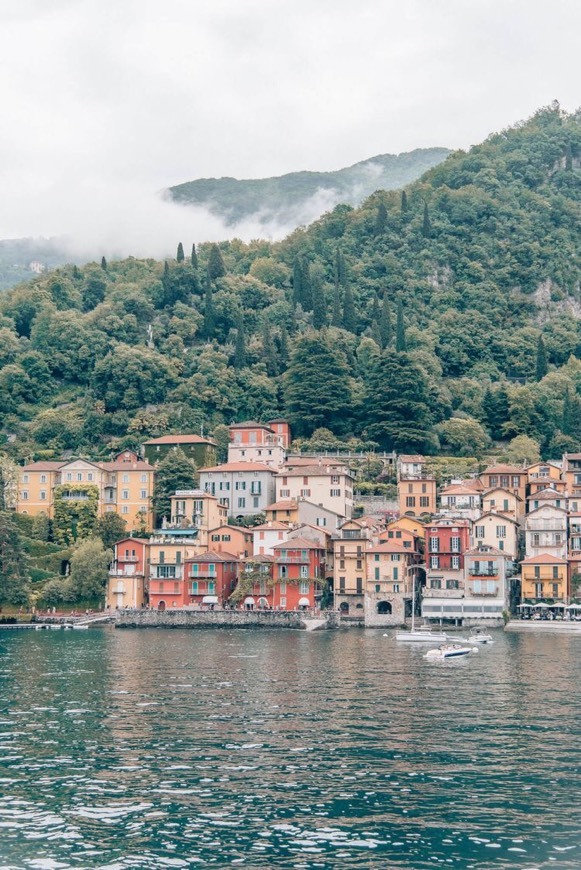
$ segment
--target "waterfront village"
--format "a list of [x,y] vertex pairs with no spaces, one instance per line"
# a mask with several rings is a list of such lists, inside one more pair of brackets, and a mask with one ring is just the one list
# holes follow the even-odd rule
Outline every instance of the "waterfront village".
[[[526,467],[504,464],[488,466],[477,476],[443,481],[439,486],[426,458],[419,455],[388,456],[397,480],[397,506],[354,509],[354,474],[342,456],[292,455],[289,422],[279,419],[263,424],[250,421],[231,425],[227,462],[216,465],[216,446],[211,439],[192,434],[167,435],[146,441],[140,454],[126,450],[108,463],[79,459],[34,462],[19,468],[15,507],[18,512],[53,517],[60,501],[81,503],[93,494],[99,516],[116,511],[127,523],[127,536],[115,544],[106,593],[106,606],[111,609],[200,610],[227,608],[282,611],[333,609],[345,623],[373,627],[401,625],[415,612],[429,622],[501,624],[511,613],[526,618],[574,619],[581,607],[576,601],[581,577],[581,454],[566,454],[558,461],[540,461]],[[155,527],[152,503],[157,463],[177,447],[196,461],[200,484],[171,495],[171,514]],[[251,516],[258,524],[243,524]]]

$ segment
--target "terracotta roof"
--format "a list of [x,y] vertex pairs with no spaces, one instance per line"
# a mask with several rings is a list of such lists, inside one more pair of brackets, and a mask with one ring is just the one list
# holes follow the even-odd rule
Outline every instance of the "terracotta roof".
[[506,551],[502,551],[496,548],[492,547],[480,548],[477,547],[472,549],[465,551],[464,556],[479,556],[484,558],[487,556],[502,556],[510,559],[510,555]]
[[528,496],[528,500],[550,500],[556,498],[562,499],[568,497],[562,492],[560,492],[551,487],[547,487],[534,493]]
[[548,564],[558,564],[567,565],[567,561],[559,557],[545,553],[539,554],[541,555],[528,557],[520,562],[521,565]]
[[477,525],[480,521],[486,517],[493,517],[497,520],[504,522],[511,522],[518,527],[519,522],[511,517],[504,514],[491,510],[481,513],[480,516],[474,521],[474,525]]
[[575,460],[581,460],[581,453],[569,453],[565,454],[565,459],[568,460],[570,459]]
[[68,463],[65,461],[37,461],[20,467],[20,471],[56,471]]
[[275,557],[271,555],[263,554],[257,554],[255,555],[246,557],[242,560],[246,563],[261,562],[266,562],[270,563],[274,562]]
[[369,549],[364,552],[373,553],[405,552],[413,555],[415,551],[408,547],[406,547],[397,541],[390,540],[386,542],[375,546]]
[[264,429],[272,432],[273,431],[268,424],[265,424],[254,421],[243,421],[245,422],[235,423],[230,425],[228,429],[244,429],[248,428],[252,429],[257,428]]
[[210,467],[199,468],[199,472],[236,472],[243,471],[252,472],[254,471],[269,472],[273,474],[277,473],[272,468],[261,463],[249,462],[232,462]]
[[[546,461],[539,461],[532,464],[526,467],[526,470],[529,471],[533,468],[544,466],[551,466],[556,469],[560,471],[561,469],[561,465],[558,461],[552,460]],[[581,454],[579,456],[581,459]]]
[[349,471],[339,472],[336,465],[324,463],[320,465],[316,464],[307,465],[296,468],[282,468],[278,473],[280,477],[295,476],[328,476],[340,474],[345,474],[352,476]]
[[426,458],[422,455],[403,455],[403,454],[398,457],[399,462],[410,463],[424,463]]
[[96,463],[101,470],[112,471],[148,471],[153,472],[155,471],[155,467],[144,461],[124,462],[114,461],[112,462],[102,462]]
[[136,542],[144,544],[148,544],[150,539],[144,539],[136,537],[125,537],[127,538],[120,539],[115,542],[115,546],[117,546],[128,541],[131,542]]
[[447,529],[453,527],[459,527],[466,528],[471,526],[471,521],[462,517],[463,518],[443,518],[426,524],[426,529],[437,528]]
[[257,526],[252,526],[252,531],[258,531],[277,530],[281,531],[284,530],[288,531],[290,528],[289,524],[278,521],[267,521],[267,522]]
[[504,492],[511,496],[519,501],[522,501],[522,497],[515,493],[510,489],[498,486],[499,487],[494,487],[487,490],[483,493],[483,498],[490,495],[491,493],[501,491],[499,492]]
[[343,466],[347,467],[348,465],[347,461],[332,457],[311,457],[294,456],[288,456],[284,464],[285,468],[301,467],[314,465],[335,467]]
[[461,483],[463,484],[451,484],[441,489],[440,495],[473,494],[481,494],[483,487],[481,483],[477,488],[477,486]]
[[239,526],[235,526],[224,523],[224,524],[209,530],[209,534],[215,533],[222,530],[227,530],[230,532],[234,531],[245,535],[250,539],[252,538],[252,529],[247,528]]
[[325,550],[324,546],[313,541],[314,540],[301,537],[296,537],[280,543],[272,547],[273,550],[286,549],[310,549]]
[[211,551],[207,551],[207,552],[185,559],[184,562],[236,562],[241,560],[238,557],[231,553],[225,551],[221,552]]
[[526,474],[527,470],[517,466],[506,464],[498,464],[498,465],[487,467],[481,474],[503,474]]
[[283,500],[271,504],[266,507],[265,510],[293,510],[297,509],[298,505],[296,501],[292,500]]
[[166,435],[144,442],[144,445],[180,444],[207,444],[215,446],[215,442],[210,439],[194,434],[177,434],[173,435]]

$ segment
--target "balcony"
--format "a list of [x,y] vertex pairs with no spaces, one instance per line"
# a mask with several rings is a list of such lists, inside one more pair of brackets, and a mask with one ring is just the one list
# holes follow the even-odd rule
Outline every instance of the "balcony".
[[117,561],[119,562],[128,563],[136,563],[139,561],[139,557],[135,555],[126,555],[124,556],[118,555]]
[[291,556],[278,555],[276,558],[276,563],[282,563],[305,564],[309,564],[310,560],[308,554],[304,557],[300,556]]
[[203,569],[196,573],[191,573],[187,575],[188,579],[193,580],[210,579],[217,580],[217,575],[215,571],[205,570]]
[[499,574],[498,569],[480,569],[469,567],[468,572],[469,576],[478,577],[491,577],[498,578]]
[[499,586],[494,585],[492,588],[488,587],[485,589],[476,589],[472,586],[468,586],[469,595],[476,597],[494,597],[498,596],[499,592]]
[[138,573],[134,571],[120,569],[110,569],[108,573],[112,577],[128,577],[143,576],[143,572]]

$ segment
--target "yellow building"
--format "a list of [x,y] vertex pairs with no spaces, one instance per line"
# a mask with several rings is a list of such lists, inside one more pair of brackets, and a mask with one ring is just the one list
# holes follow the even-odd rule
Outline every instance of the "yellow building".
[[541,601],[545,599],[551,599],[555,602],[565,602],[568,598],[568,564],[566,560],[557,556],[541,553],[540,555],[528,557],[521,562],[521,595],[522,601]]
[[518,494],[509,489],[497,487],[483,493],[482,498],[482,512],[502,514],[517,521],[524,516],[525,510],[525,503]]
[[37,462],[21,467],[19,473],[16,508],[17,512],[34,516],[44,512],[49,518],[55,518],[55,506],[60,502],[84,504],[94,498],[96,516],[102,516],[111,512],[119,514],[127,523],[126,531],[151,531],[153,526],[152,502],[155,472],[154,467],[142,461],[131,451],[123,451],[111,462],[93,462],[83,459],[74,459],[67,462]]
[[566,483],[561,478],[561,466],[552,462],[537,462],[527,467],[527,491],[529,496],[548,487],[556,489],[557,491],[564,492],[566,488]]
[[164,530],[173,529],[177,530],[194,527],[199,531],[196,540],[206,548],[209,546],[209,531],[227,524],[228,516],[228,509],[222,505],[217,497],[201,490],[178,490],[171,498],[171,519],[169,523],[165,522],[162,526]]
[[348,520],[339,528],[338,537],[333,540],[333,572],[335,605],[343,614],[363,618],[364,593],[366,570],[365,556],[366,550],[370,544],[370,531],[366,524],[355,520]]
[[[394,531],[394,536],[397,540],[398,537],[396,533],[399,530],[410,532],[419,539],[425,542],[426,528],[423,522],[417,518],[406,516],[400,516],[399,518],[388,523],[386,527],[386,531]],[[382,533],[380,537],[384,538],[384,533]]]
[[437,488],[436,479],[423,472],[416,477],[402,477],[398,482],[398,497],[400,516],[408,516],[417,517],[427,514],[432,515],[437,511],[436,502]]
[[365,555],[366,563],[365,604],[365,626],[402,625],[407,616],[411,616],[413,589],[413,573],[411,569],[419,557],[405,548],[402,542],[390,540],[381,543],[368,549]]

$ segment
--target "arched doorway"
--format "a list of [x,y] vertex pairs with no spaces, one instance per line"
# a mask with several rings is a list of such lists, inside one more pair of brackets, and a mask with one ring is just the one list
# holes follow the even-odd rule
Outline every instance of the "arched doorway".
[[377,613],[385,615],[388,614],[392,614],[392,606],[390,602],[386,601],[381,601],[377,603]]
[[349,605],[346,601],[340,603],[340,612],[344,614],[348,614],[349,612]]
[[158,611],[161,612],[165,611],[166,605],[165,600],[164,602],[163,600],[158,603]]

